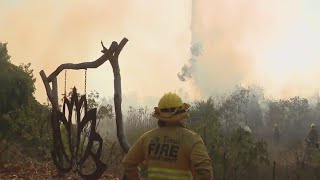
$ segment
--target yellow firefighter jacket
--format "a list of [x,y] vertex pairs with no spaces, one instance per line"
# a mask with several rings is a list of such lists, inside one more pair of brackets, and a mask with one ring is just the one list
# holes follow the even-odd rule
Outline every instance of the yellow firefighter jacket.
[[172,127],[162,127],[151,130],[142,135],[133,146],[132,146],[122,162],[126,173],[130,180],[133,179],[139,179],[138,170],[138,165],[144,161],[148,167],[148,179],[154,180],[159,179],[180,179],[182,180],[195,178],[193,179],[211,180],[213,175],[211,160],[207,152],[207,150],[200,136],[197,134],[185,128],[176,126]]

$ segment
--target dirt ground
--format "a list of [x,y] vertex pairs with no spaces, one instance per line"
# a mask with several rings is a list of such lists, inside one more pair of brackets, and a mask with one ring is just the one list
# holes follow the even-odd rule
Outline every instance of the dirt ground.
[[[27,162],[29,163],[17,163],[13,164],[13,163],[0,164],[0,179],[3,180],[23,180],[27,179],[34,180],[42,180],[47,179],[51,180],[60,179],[57,171],[49,161],[49,163],[39,164],[33,163]],[[109,173],[105,172],[100,179],[103,180],[116,180],[121,178],[115,177]],[[72,180],[78,180],[82,179],[81,177],[74,174],[66,174],[63,179]]]

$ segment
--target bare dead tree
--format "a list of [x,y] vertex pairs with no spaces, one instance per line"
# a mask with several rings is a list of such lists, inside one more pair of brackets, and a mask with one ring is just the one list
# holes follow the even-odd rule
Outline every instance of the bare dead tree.
[[[96,68],[100,66],[105,62],[109,60],[113,70],[114,80],[114,100],[116,120],[117,132],[117,136],[120,144],[124,152],[127,153],[130,148],[130,146],[125,137],[123,127],[122,112],[121,105],[122,101],[121,82],[120,68],[119,67],[118,58],[123,48],[128,41],[128,38],[123,38],[119,44],[117,42],[113,41],[110,46],[109,49],[104,46],[103,42],[101,42],[103,49],[101,52],[104,54],[96,60],[91,62],[85,62],[76,64],[70,63],[61,64],[59,67],[48,76],[47,77],[43,70],[40,71],[40,75],[43,81],[49,101],[51,102],[53,109],[60,111],[58,103],[58,90],[57,77],[62,70],[68,69],[72,69],[77,70],[81,69]],[[49,86],[51,82],[52,86]]]

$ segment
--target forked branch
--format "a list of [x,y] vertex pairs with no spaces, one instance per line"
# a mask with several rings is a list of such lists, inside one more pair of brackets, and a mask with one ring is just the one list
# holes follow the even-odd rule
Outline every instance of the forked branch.
[[105,48],[105,47],[101,41],[101,43],[103,47],[103,50],[100,52],[104,53],[101,57],[94,61],[90,62],[85,62],[76,64],[70,63],[61,64],[58,68],[49,75],[47,79],[50,82],[52,82],[53,78],[58,76],[60,72],[64,70],[65,69],[73,69],[75,70],[92,68],[96,68],[98,67],[108,60],[111,60],[118,57],[123,48],[128,41],[128,39],[127,38],[123,38],[119,45],[118,44],[117,42],[113,41],[109,48],[110,49]]

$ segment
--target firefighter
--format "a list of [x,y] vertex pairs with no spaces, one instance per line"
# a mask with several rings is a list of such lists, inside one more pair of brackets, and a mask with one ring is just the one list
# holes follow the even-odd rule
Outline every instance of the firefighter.
[[145,162],[147,163],[147,173],[148,179],[193,179],[201,179],[210,180],[213,176],[211,160],[204,143],[198,134],[187,129],[182,122],[188,118],[187,109],[191,106],[182,102],[180,97],[174,93],[167,93],[163,95],[155,109],[153,116],[158,119],[158,128],[155,128],[143,134],[130,149],[122,162],[126,174],[129,179],[139,179],[138,167],[140,163]]
[[308,144],[313,147],[317,147],[318,149],[318,133],[316,127],[316,125],[315,124],[311,124],[311,127],[308,133],[307,140],[309,142]]
[[280,138],[280,132],[279,128],[277,124],[274,125],[273,136],[273,141],[274,145],[278,146],[277,145],[279,144]]

